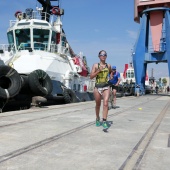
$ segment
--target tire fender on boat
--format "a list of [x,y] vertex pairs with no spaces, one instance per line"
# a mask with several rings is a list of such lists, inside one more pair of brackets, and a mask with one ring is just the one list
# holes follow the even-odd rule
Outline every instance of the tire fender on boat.
[[17,95],[19,92],[21,88],[21,78],[17,71],[9,66],[3,65],[4,66],[0,66],[0,98],[7,99],[11,98]]
[[60,15],[60,8],[56,6],[52,8],[52,14],[56,15]]
[[47,96],[45,95],[51,94],[51,93],[53,89],[52,81],[51,80],[48,74],[44,71],[40,69],[36,70],[35,70],[28,75],[28,80],[31,91],[36,95],[43,96]]
[[29,85],[28,79],[28,75],[20,74],[22,85],[21,84],[21,89],[20,93],[23,94],[28,94],[29,92],[29,95],[31,91]]
[[63,91],[64,100],[66,104],[71,103],[75,103],[77,100],[75,93],[70,89],[68,89],[64,88]]

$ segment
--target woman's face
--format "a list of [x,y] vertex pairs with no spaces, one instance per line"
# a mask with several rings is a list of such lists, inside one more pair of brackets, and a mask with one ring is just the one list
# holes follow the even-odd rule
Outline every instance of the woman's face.
[[99,57],[101,61],[105,61],[107,57],[107,55],[105,51],[102,51],[99,55]]

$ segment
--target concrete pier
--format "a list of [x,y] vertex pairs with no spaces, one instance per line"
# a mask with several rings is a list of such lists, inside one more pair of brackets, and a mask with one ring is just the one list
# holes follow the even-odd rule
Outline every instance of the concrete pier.
[[[147,170],[169,170],[170,164],[170,95],[147,95],[138,97],[123,97],[117,99],[117,109],[109,109],[108,119],[109,127],[105,132],[102,127],[95,127],[95,101],[85,102],[63,105],[51,106],[26,110],[2,113],[0,115],[0,170],[124,170],[130,170],[134,169]],[[101,119],[102,117],[102,109],[101,111]]]

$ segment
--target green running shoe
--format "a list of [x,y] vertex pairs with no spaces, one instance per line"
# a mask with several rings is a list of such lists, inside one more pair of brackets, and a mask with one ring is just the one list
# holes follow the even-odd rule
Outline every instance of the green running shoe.
[[96,118],[96,125],[98,128],[101,124],[100,125],[100,120],[97,120]]
[[106,122],[103,122],[102,125],[104,129],[108,129],[108,126]]

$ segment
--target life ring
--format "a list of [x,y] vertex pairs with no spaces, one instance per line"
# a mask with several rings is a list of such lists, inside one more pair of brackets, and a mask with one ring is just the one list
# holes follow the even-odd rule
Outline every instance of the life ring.
[[71,103],[75,103],[77,100],[75,93],[70,89],[68,89],[64,88],[63,93],[64,100],[66,104]]
[[45,95],[51,94],[51,93],[53,89],[52,81],[51,80],[49,76],[45,71],[38,69],[39,70],[35,70],[28,75],[28,80],[31,91],[36,95],[43,96],[47,96]]
[[56,15],[60,15],[60,8],[56,6],[52,8],[52,14]]
[[11,98],[15,96],[20,92],[21,86],[21,80],[20,76],[16,70],[8,66],[4,65],[3,65],[1,66],[0,67],[0,98],[7,99]]
[[17,18],[18,18],[19,14],[22,14],[22,11],[16,11],[14,16]]

